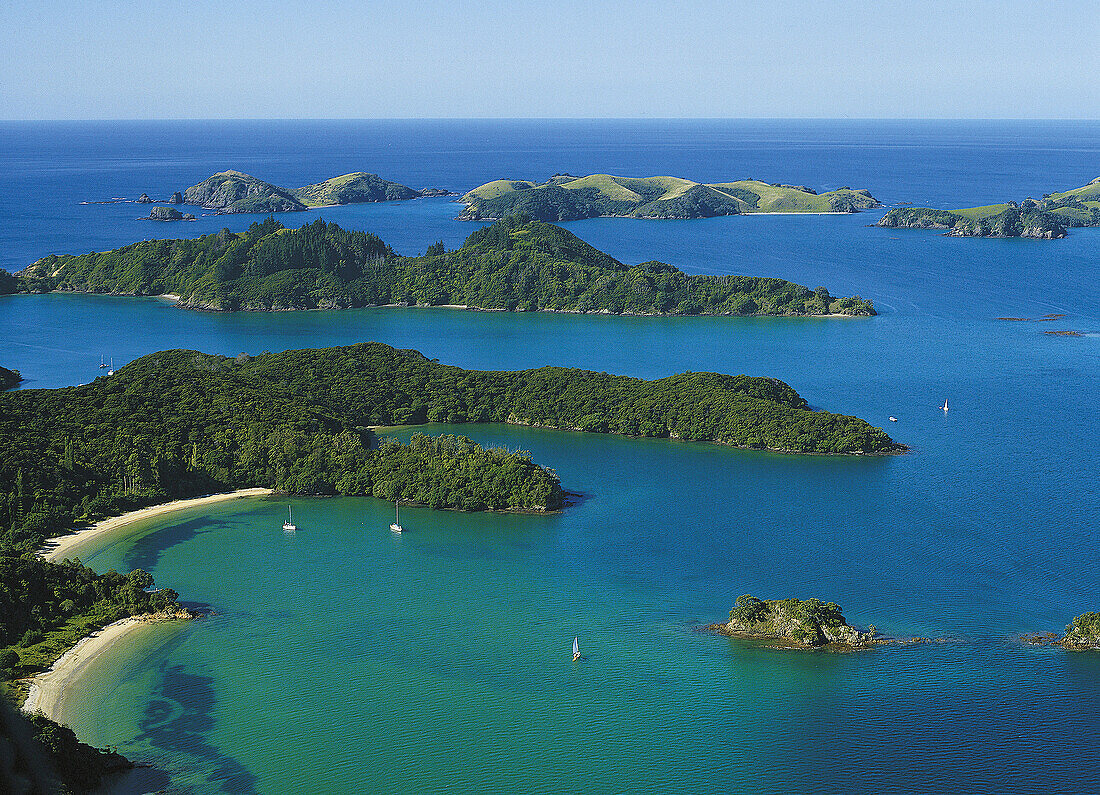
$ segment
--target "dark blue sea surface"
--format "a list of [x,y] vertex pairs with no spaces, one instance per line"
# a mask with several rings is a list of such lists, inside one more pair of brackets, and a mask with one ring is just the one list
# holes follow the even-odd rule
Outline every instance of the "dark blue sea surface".
[[[144,566],[186,598],[216,606],[219,616],[117,655],[68,707],[73,723],[91,742],[116,744],[171,771],[177,789],[274,792],[319,789],[757,792],[1100,792],[1100,655],[1022,645],[1020,632],[1059,630],[1076,614],[1100,608],[1100,488],[1094,462],[1100,434],[1100,229],[1072,230],[1064,241],[956,239],[929,232],[872,228],[879,211],[840,216],[755,216],[686,221],[591,219],[564,226],[627,263],[661,259],[691,272],[778,276],[875,301],[878,318],[633,318],[416,309],[224,314],[179,311],[162,299],[63,295],[0,297],[0,365],[21,369],[28,388],[81,384],[99,376],[101,355],[119,365],[155,350],[184,347],[230,355],[377,340],[464,367],[507,369],[559,364],[652,378],[693,369],[781,377],[819,408],[864,417],[913,449],[888,458],[788,457],[705,445],[493,426],[433,427],[528,451],[586,499],[556,517],[468,515],[412,509],[401,520],[415,529],[395,544],[387,529],[393,507],[371,499],[295,500],[298,537],[281,535],[285,501],[253,501],[166,519],[81,554],[96,568]],[[682,176],[706,182],[749,177],[826,189],[863,186],[888,205],[973,206],[1077,187],[1100,175],[1100,122],[656,121],[0,123],[0,266],[16,271],[46,253],[101,250],[145,238],[244,229],[256,216],[204,216],[194,223],[151,225],[142,204],[80,204],[114,197],[165,196],[229,167],[290,187],[361,169],[411,185],[464,191],[498,177],[545,179],[555,172]],[[848,655],[770,651],[693,631],[724,617],[739,594],[836,600],[852,623],[942,641]],[[319,217],[378,234],[402,253],[419,253],[436,240],[457,246],[476,226],[452,220],[460,208],[447,198],[333,208],[279,216],[291,227]],[[567,664],[575,634],[589,657],[579,669]]]

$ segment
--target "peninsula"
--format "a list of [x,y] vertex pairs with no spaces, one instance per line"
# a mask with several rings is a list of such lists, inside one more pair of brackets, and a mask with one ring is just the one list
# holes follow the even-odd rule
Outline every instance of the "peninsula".
[[463,370],[376,342],[349,346],[229,358],[190,351],[169,351],[148,355],[81,387],[0,392],[0,496],[0,542],[30,549],[82,522],[178,498],[259,486],[296,494],[363,495],[420,502],[435,508],[553,510],[562,504],[558,478],[520,453],[482,448],[462,437],[415,437],[406,445],[388,442],[375,449],[367,426],[497,422],[622,435],[676,438],[795,453],[869,454],[899,452],[906,448],[859,418],[809,409],[805,400],[781,380],[693,372],[652,381],[556,367],[514,372]]
[[565,229],[519,216],[510,217],[474,231],[460,248],[450,251],[435,243],[423,257],[402,257],[375,235],[343,229],[321,219],[292,231],[271,217],[236,234],[227,230],[189,240],[148,240],[103,253],[46,256],[19,273],[19,288],[25,292],[67,291],[135,295],[178,295],[181,308],[227,311],[244,310],[333,309],[375,306],[458,306],[471,309],[651,315],[703,315],[874,316],[872,303],[857,297],[834,298],[824,286],[813,290],[781,279],[743,276],[689,275],[668,264],[652,261],[631,267],[590,246]]
[[821,194],[806,186],[787,185],[750,179],[722,183],[704,184],[681,178],[667,176],[631,178],[600,174],[579,177],[559,173],[543,183],[521,180],[496,180],[477,187],[462,197],[467,209],[458,216],[459,220],[494,220],[521,211],[540,221],[567,221],[606,216],[657,219],[689,219],[752,213],[847,213],[882,206],[867,190],[840,189]]
[[418,190],[382,178],[375,174],[359,172],[334,177],[322,182],[295,188],[283,188],[236,170],[228,170],[215,174],[203,181],[186,189],[182,195],[182,202],[216,210],[220,213],[263,213],[300,211],[315,207],[356,203],[404,200],[429,196],[451,195],[449,191],[436,188]]
[[894,228],[939,229],[951,236],[996,237],[1020,237],[1042,239],[1055,239],[1065,237],[1068,228],[1100,226],[1100,176],[1084,186],[1059,193],[1046,194],[1040,199],[1027,198],[1022,201],[955,210],[943,210],[921,207],[896,208],[889,210],[877,225],[881,227]]
[[765,640],[788,648],[813,649],[827,646],[839,648],[870,648],[875,642],[875,633],[873,628],[865,632],[848,625],[841,612],[841,608],[833,602],[823,603],[816,599],[800,600],[791,598],[780,600],[762,600],[748,594],[738,597],[727,622],[706,627],[732,637]]

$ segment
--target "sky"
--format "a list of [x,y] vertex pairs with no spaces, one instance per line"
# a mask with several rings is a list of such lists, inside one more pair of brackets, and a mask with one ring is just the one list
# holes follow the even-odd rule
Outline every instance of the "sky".
[[820,2],[558,0],[554,2],[435,0],[260,2],[253,0],[0,1],[0,119],[319,118],[679,118],[1100,118],[1100,4],[1093,0],[908,2],[824,0]]

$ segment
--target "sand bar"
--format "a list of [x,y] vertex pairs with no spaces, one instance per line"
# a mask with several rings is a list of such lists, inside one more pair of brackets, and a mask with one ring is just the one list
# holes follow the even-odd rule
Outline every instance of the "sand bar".
[[59,561],[72,556],[72,550],[94,537],[114,530],[126,525],[163,515],[182,509],[212,504],[240,498],[269,495],[273,490],[266,488],[249,488],[226,493],[215,494],[196,498],[177,500],[129,512],[117,517],[111,517],[70,535],[49,539],[38,553],[46,560]]
[[138,617],[131,617],[111,624],[99,631],[82,639],[58,659],[49,670],[32,678],[28,696],[23,706],[23,711],[32,714],[40,711],[53,720],[60,722],[62,701],[66,687],[78,678],[96,657],[130,632],[149,623]]

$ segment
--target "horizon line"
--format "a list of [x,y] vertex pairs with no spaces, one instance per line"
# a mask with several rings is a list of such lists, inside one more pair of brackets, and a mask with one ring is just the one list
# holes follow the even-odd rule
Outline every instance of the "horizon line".
[[0,123],[176,122],[266,121],[270,122],[371,121],[753,121],[819,121],[886,122],[943,121],[974,122],[1099,122],[1100,117],[995,117],[931,116],[834,116],[608,116],[604,117],[588,116],[439,116],[293,117],[219,117],[101,117],[79,118],[0,118]]

